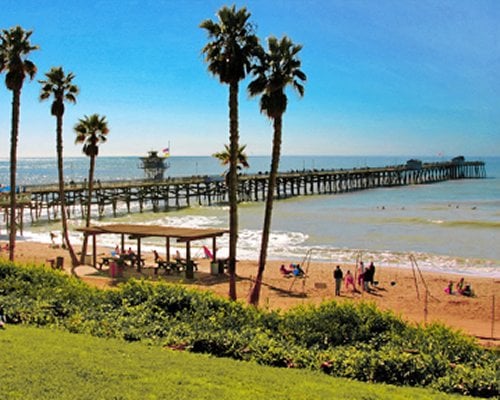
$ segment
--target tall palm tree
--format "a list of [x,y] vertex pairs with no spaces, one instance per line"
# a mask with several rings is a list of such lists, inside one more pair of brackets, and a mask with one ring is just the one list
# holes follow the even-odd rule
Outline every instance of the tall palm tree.
[[250,304],[258,305],[262,280],[266,262],[273,206],[273,199],[280,156],[282,136],[282,117],[286,110],[288,101],[285,92],[286,86],[292,86],[302,97],[304,93],[304,88],[301,82],[306,82],[306,75],[300,70],[301,62],[297,56],[302,47],[301,45],[294,45],[288,37],[284,36],[280,41],[274,37],[268,38],[268,49],[266,53],[262,52],[252,71],[256,78],[248,85],[248,93],[253,97],[261,94],[260,103],[260,111],[272,120],[274,130],[271,165],[265,209],[264,221],[258,271],[256,280],[250,294],[249,300]]
[[69,252],[72,264],[72,272],[74,275],[74,268],[78,265],[78,261],[69,239],[64,185],[63,166],[63,117],[65,109],[64,102],[76,103],[76,97],[79,91],[78,87],[72,82],[75,76],[70,72],[66,75],[61,67],[53,67],[50,71],[45,74],[47,80],[40,80],[39,82],[42,86],[40,96],[40,100],[46,100],[53,96],[53,101],[51,107],[51,115],[56,116],[56,146],[58,167],[59,189],[59,196],[61,205],[62,229],[63,243]]
[[[106,135],[108,134],[109,130],[107,121],[105,116],[99,116],[97,113],[90,116],[85,116],[74,126],[74,130],[76,133],[76,138],[75,143],[79,144],[83,144],[83,153],[90,158],[90,162],[88,182],[88,196],[86,218],[86,227],[90,227],[91,207],[91,203],[93,188],[95,165],[95,160],[98,155],[99,149],[99,143],[104,143],[107,139]],[[88,237],[84,234],[81,256],[81,263],[84,263],[86,254]]]
[[9,234],[9,260],[14,262],[16,235],[16,213],[17,209],[16,188],[17,158],[17,148],[19,132],[20,100],[21,92],[26,75],[33,79],[37,71],[35,64],[26,58],[33,51],[38,49],[38,46],[30,44],[30,37],[33,31],[25,31],[20,25],[6,30],[2,30],[0,37],[0,72],[6,72],[6,78],[5,80],[7,88],[12,91],[12,111],[11,134],[10,169],[10,208],[9,225],[10,229]]
[[237,198],[237,158],[239,146],[238,115],[238,100],[239,82],[244,79],[251,68],[253,58],[259,42],[252,26],[249,22],[250,14],[245,7],[237,10],[234,5],[230,7],[224,6],[217,13],[218,21],[206,20],[201,23],[200,27],[206,30],[210,41],[203,49],[209,72],[218,77],[221,83],[229,85],[229,101],[230,161],[228,178],[229,184],[229,203],[230,207],[229,224],[230,235],[229,246],[229,257],[228,268],[230,277],[229,282],[229,298],[236,301],[236,253],[238,229]]

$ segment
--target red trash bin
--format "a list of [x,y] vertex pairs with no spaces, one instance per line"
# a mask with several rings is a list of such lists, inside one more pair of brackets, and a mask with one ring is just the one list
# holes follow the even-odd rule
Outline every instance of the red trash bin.
[[116,262],[112,261],[109,265],[109,273],[112,278],[115,278],[117,276],[118,270],[118,266]]

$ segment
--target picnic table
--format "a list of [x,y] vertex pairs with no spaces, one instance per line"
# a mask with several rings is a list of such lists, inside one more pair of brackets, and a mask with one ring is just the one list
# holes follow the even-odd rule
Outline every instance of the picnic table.
[[111,262],[117,262],[121,258],[117,256],[104,256],[101,258],[101,262],[98,263],[99,269],[102,269],[103,266],[109,266]]
[[115,262],[124,266],[128,266],[133,267],[140,263],[140,267],[145,265],[145,259],[143,258],[138,259],[136,256],[132,255],[124,254],[119,255],[103,256],[98,264],[100,270],[104,266],[109,266],[111,262]]
[[130,267],[139,266],[144,266],[145,264],[145,259],[141,257],[140,259],[138,258],[136,254],[121,254],[120,257],[122,260],[129,263]]
[[[166,261],[164,260],[158,260],[156,261],[156,265],[154,268],[154,274],[157,275],[159,269],[164,269],[166,274],[170,274],[172,271],[180,273],[180,272],[185,271],[187,267],[187,263],[183,260]],[[193,264],[193,268],[197,270],[198,268],[196,263],[192,261],[191,261]]]
[[154,268],[154,274],[157,275],[159,269],[163,269],[165,270],[165,274],[170,274],[175,268],[176,270],[176,263],[171,262],[162,260],[158,260],[156,261],[156,265]]

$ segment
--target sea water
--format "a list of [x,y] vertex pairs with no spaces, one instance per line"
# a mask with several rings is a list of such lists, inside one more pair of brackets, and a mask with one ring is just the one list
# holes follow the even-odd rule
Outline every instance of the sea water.
[[[432,184],[374,189],[343,194],[302,196],[274,202],[269,258],[295,261],[318,260],[334,263],[354,263],[358,257],[382,266],[411,267],[409,255],[414,255],[421,269],[496,277],[500,277],[500,157],[469,157],[465,159],[486,161],[487,178],[450,181]],[[119,223],[137,223],[192,227],[228,227],[228,206],[199,207],[163,212],[126,213],[124,208],[115,219],[109,215],[100,220],[94,219],[92,224]],[[409,157],[345,157],[323,156],[283,156],[280,165],[280,171],[317,169],[373,167],[404,164]],[[240,203],[238,254],[239,259],[258,259],[265,203]],[[138,157],[98,157],[96,168],[96,179],[103,181],[141,179],[143,175]],[[173,177],[196,175],[222,175],[225,168],[212,157],[173,157],[167,159],[170,166],[165,175]],[[57,182],[56,160],[45,158],[19,159],[18,166],[18,184],[27,185]],[[60,223],[41,222],[30,225],[28,217],[24,219],[29,222],[20,240],[50,241],[48,231],[60,231]],[[88,158],[79,157],[65,159],[65,181],[84,181],[88,172]],[[249,173],[269,171],[269,157],[250,157]],[[143,251],[163,250],[165,240],[153,239],[143,240]],[[9,160],[0,160],[0,183],[8,184]],[[82,221],[75,218],[70,221],[73,241],[80,242],[81,236],[73,229],[82,225]],[[99,239],[100,245],[116,246],[116,237],[106,235]],[[227,255],[227,234],[217,242],[221,256]],[[445,160],[435,157],[419,157],[424,162]],[[201,242],[195,244],[194,255],[201,255]]]

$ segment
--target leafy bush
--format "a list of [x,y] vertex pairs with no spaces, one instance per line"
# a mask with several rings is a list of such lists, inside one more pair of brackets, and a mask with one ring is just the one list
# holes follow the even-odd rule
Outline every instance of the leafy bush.
[[459,365],[455,367],[453,372],[436,380],[431,386],[438,390],[450,393],[455,393],[480,397],[498,397],[499,393],[499,385],[497,373],[494,372],[499,370],[498,358],[489,368],[485,367],[475,367],[468,365]]
[[372,304],[362,303],[358,305],[351,302],[338,303],[334,302],[329,302],[316,307],[312,306],[298,307],[286,313],[281,322],[280,330],[283,335],[299,345],[309,348],[314,347],[320,349],[326,349],[333,346],[343,345],[351,343],[366,342],[373,340],[379,341],[386,337],[385,332],[401,332],[404,328],[404,323],[389,312],[381,312]]
[[443,391],[488,397],[498,396],[498,378],[495,373],[498,366],[498,354],[481,348],[470,338],[441,325],[410,327],[390,312],[381,312],[372,304],[362,304],[327,302],[317,307],[309,306],[296,308],[284,313],[264,311],[235,302],[227,301],[210,293],[188,290],[176,285],[158,284],[132,280],[113,290],[102,291],[90,288],[82,282],[58,272],[37,267],[23,267],[0,263],[0,309],[11,323],[57,326],[72,332],[131,341],[144,341],[155,344],[280,367],[320,369],[332,375],[373,382],[382,382],[400,385],[430,386]]

